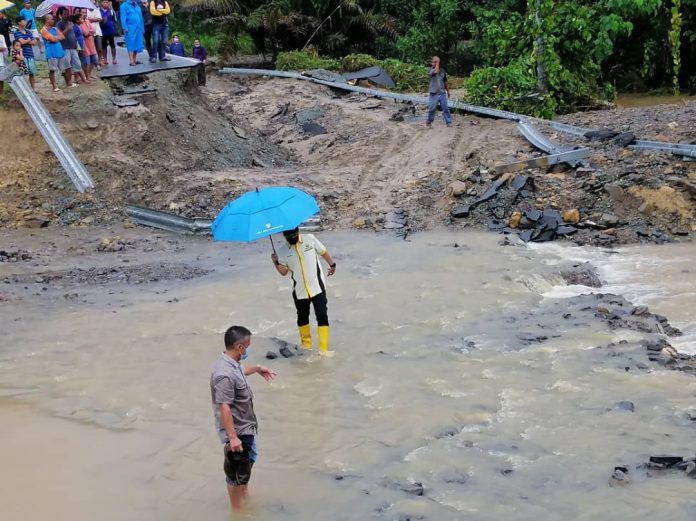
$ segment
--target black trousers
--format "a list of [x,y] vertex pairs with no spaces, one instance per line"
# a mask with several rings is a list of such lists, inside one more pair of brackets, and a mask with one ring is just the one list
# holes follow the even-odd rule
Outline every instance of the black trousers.
[[144,37],[146,48],[149,58],[157,57],[157,54],[153,55],[152,40],[152,26],[153,25],[149,24],[144,26]]
[[314,311],[317,319],[318,326],[329,326],[328,313],[327,309],[328,303],[325,290],[310,299],[297,299],[295,292],[293,290],[293,297],[297,313],[297,323],[298,327],[304,326],[309,324],[310,310],[310,304],[314,307]]

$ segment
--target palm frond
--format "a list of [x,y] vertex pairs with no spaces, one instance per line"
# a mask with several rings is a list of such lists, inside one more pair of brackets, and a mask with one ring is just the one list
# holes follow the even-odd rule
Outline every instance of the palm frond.
[[183,0],[182,5],[185,10],[197,11],[206,10],[217,13],[242,13],[242,7],[238,0]]

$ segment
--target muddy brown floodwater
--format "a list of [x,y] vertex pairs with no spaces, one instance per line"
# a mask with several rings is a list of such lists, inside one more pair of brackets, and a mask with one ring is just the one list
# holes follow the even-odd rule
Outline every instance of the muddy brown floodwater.
[[689,102],[696,100],[696,96],[661,94],[663,95],[653,95],[641,93],[622,93],[617,96],[615,102],[618,106],[623,108],[636,107],[647,107],[670,104],[681,103],[687,104]]
[[[267,242],[249,245],[213,244],[204,239],[177,239],[181,245],[165,253],[138,245],[117,253],[51,254],[49,259],[0,264],[0,331],[0,416],[2,420],[0,518],[55,521],[226,520],[231,519],[209,400],[208,371],[222,347],[222,332],[233,323],[248,325],[255,334],[248,362],[269,364],[279,375],[271,384],[252,376],[260,425],[259,460],[253,475],[251,501],[246,520],[510,520],[687,519],[696,512],[692,481],[680,474],[637,477],[625,488],[607,485],[614,466],[640,463],[655,454],[693,455],[694,425],[686,415],[694,402],[696,380],[689,375],[656,367],[640,372],[623,370],[598,346],[640,335],[634,331],[611,330],[595,319],[593,309],[573,311],[572,321],[560,316],[573,294],[608,290],[665,315],[685,333],[674,345],[693,352],[696,275],[692,268],[695,246],[632,247],[611,251],[552,244],[531,247],[501,246],[497,235],[438,231],[414,235],[409,242],[370,233],[322,233],[340,267],[328,286],[335,358],[324,359],[314,355],[265,361],[273,337],[296,341],[288,280],[274,275]],[[165,258],[168,264],[196,269],[189,281],[174,269],[171,280],[70,278],[65,272],[93,268],[116,275],[121,266],[150,265]],[[558,267],[580,260],[593,261],[607,285],[599,290],[561,284]],[[615,402],[633,401],[635,412],[614,410]],[[4,235],[3,242],[19,242],[19,235]],[[46,276],[47,270],[63,273],[58,279]],[[36,234],[37,245],[51,235]]]

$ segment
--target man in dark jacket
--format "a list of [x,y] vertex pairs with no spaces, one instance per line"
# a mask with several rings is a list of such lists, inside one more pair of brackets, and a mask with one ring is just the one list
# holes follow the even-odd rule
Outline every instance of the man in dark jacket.
[[206,84],[206,73],[205,68],[207,60],[207,53],[205,47],[199,42],[201,41],[195,38],[193,45],[192,57],[197,60],[201,62],[197,67],[198,83],[201,86]]
[[185,57],[186,55],[185,49],[184,45],[180,41],[179,36],[175,34],[173,37],[171,42],[169,46],[169,53],[176,56]]
[[152,41],[153,27],[153,17],[149,8],[148,0],[141,0],[140,6],[144,22],[144,36],[146,49],[148,54],[150,63],[153,63],[157,61],[157,55],[153,53]]
[[4,38],[7,48],[11,50],[10,32],[12,25],[11,21],[7,18],[4,12],[0,11],[0,37]]

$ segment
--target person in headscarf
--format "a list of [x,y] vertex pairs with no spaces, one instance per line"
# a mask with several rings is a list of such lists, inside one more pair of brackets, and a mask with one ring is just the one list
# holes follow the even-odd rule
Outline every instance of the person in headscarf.
[[137,53],[144,51],[144,21],[140,7],[136,0],[127,0],[120,6],[120,20],[125,40],[127,50],[129,54],[130,66],[134,66],[141,63],[137,59]]

